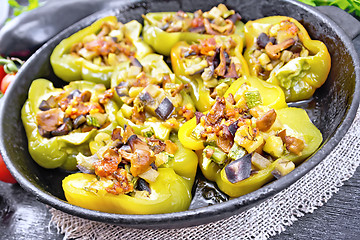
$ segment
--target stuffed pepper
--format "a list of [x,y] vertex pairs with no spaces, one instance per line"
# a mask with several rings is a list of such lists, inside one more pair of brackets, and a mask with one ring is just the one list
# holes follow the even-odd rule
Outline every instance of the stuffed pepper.
[[280,16],[273,16],[260,19],[253,21],[249,21],[245,26],[246,50],[244,56],[248,63],[252,75],[257,76],[273,84],[280,86],[283,90],[286,96],[287,101],[296,101],[310,98],[314,93],[326,80],[330,70],[331,65],[331,61],[329,53],[324,43],[310,38],[305,28],[299,22],[292,18]]
[[121,106],[117,114],[117,121],[122,126],[128,125],[132,127],[137,134],[144,134],[147,136],[155,135],[159,139],[165,140],[169,138],[170,132],[176,132],[181,124],[193,117],[196,110],[191,98],[187,93],[189,86],[178,80],[163,60],[163,56],[155,54],[150,54],[139,60],[135,58],[131,61],[118,66],[112,78],[111,84],[114,94],[114,98]]
[[90,155],[89,143],[98,132],[111,132],[117,125],[116,120],[117,104],[111,100],[112,94],[108,92],[103,84],[97,84],[85,81],[75,81],[71,83],[63,88],[54,88],[53,84],[49,81],[44,79],[37,79],[32,84],[29,90],[28,98],[22,109],[21,116],[28,140],[28,146],[30,154],[35,161],[41,166],[45,168],[55,168],[60,167],[68,170],[72,170],[76,169],[76,155],[81,152],[85,155]]
[[74,34],[61,42],[54,50],[50,58],[51,64],[56,75],[66,81],[71,81],[83,79],[98,83],[102,83],[109,87],[112,73],[115,66],[122,62],[127,61],[132,57],[142,58],[153,50],[139,38],[142,27],[140,23],[134,20],[125,24],[119,23],[114,15],[100,19],[90,26]]
[[190,85],[191,89],[191,96],[197,109],[202,112],[208,110],[212,105],[217,97],[221,97],[235,80],[240,77],[249,74],[248,66],[242,55],[243,46],[241,38],[238,36],[225,37],[221,36],[215,36],[215,37],[202,40],[198,43],[190,45],[185,42],[179,42],[171,49],[171,60],[174,73],[185,83]]
[[207,113],[196,112],[196,117],[183,125],[179,132],[179,139],[186,147],[196,150],[199,158],[199,165],[202,172],[208,180],[215,181],[220,189],[231,197],[237,197],[254,191],[270,181],[275,177],[278,178],[287,174],[293,170],[297,164],[312,154],[318,148],[322,141],[322,136],[320,132],[311,122],[307,114],[303,109],[293,108],[281,108],[276,110],[267,106],[262,105],[261,99],[256,91],[247,85],[243,85],[238,91],[242,92],[242,96],[237,102],[231,93],[226,97],[217,98],[216,102]]
[[105,212],[123,214],[153,214],[175,212],[187,210],[191,201],[191,191],[197,168],[197,157],[194,152],[183,147],[175,135],[170,140],[162,141],[153,137],[145,137],[135,134],[131,127],[127,126],[124,131],[122,128],[115,128],[111,134],[99,133],[90,146],[91,151],[93,155],[86,157],[81,154],[77,155],[78,166],[81,172],[70,175],[63,180],[63,187],[66,198],[70,203],[85,208]]
[[153,47],[156,52],[168,56],[172,47],[179,41],[185,41],[190,44],[201,39],[209,38],[215,35],[220,35],[227,36],[235,34],[236,35],[245,36],[243,31],[244,25],[241,21],[241,16],[233,10],[229,10],[224,4],[220,4],[216,7],[214,7],[209,11],[203,13],[200,9],[193,13],[186,13],[182,11],[174,12],[149,13],[143,16],[144,20],[144,26],[143,33],[144,41]]

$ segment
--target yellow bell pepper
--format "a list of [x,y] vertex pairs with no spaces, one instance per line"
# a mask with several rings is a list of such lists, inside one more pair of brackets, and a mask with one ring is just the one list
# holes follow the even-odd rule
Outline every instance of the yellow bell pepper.
[[[135,187],[127,193],[114,194],[107,189],[112,186],[113,182],[105,177],[100,177],[96,174],[77,173],[67,176],[63,181],[63,188],[67,201],[74,205],[93,210],[112,213],[125,214],[154,214],[175,212],[187,210],[192,199],[191,192],[195,178],[197,166],[197,155],[192,151],[183,147],[175,135],[170,138],[177,147],[176,151],[171,159],[159,164],[157,170],[151,170],[157,172],[155,180],[146,180],[149,185],[149,193],[143,194],[143,190],[138,191]],[[105,148],[100,146],[97,155]],[[110,139],[107,146],[112,146],[113,142]],[[140,173],[139,177],[146,179]]]

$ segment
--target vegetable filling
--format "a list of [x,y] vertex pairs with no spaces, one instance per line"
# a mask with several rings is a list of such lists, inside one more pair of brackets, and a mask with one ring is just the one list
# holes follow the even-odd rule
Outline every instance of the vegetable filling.
[[217,7],[213,7],[210,11],[202,12],[202,10],[198,10],[191,15],[179,10],[175,15],[167,15],[162,18],[159,26],[163,31],[170,32],[191,32],[204,34],[217,35],[229,35],[234,33],[235,29],[235,23],[241,20],[241,16],[233,10],[229,10],[224,4],[219,4]]
[[264,80],[268,79],[272,72],[275,72],[279,69],[284,65],[293,59],[300,57],[306,57],[312,54],[305,48],[303,44],[300,40],[298,34],[300,31],[298,27],[292,22],[285,20],[281,22],[270,27],[267,33],[263,32],[257,37],[256,41],[257,49],[255,49],[251,55],[252,61],[256,63],[255,67],[257,76],[258,76]]
[[148,183],[155,182],[159,174],[157,168],[168,163],[170,160],[174,159],[174,155],[177,150],[177,145],[170,140],[162,141],[153,137],[147,138],[135,134],[132,128],[128,126],[125,129],[119,128],[114,129],[111,135],[104,133],[100,133],[95,137],[94,142],[90,143],[91,151],[95,154],[87,158],[80,153],[77,157],[78,167],[82,172],[94,174],[98,176],[84,188],[84,190],[97,193],[100,189],[105,187],[106,192],[117,195],[122,194],[127,194],[133,196],[149,197],[151,190]]
[[105,127],[111,123],[105,110],[104,105],[112,96],[111,91],[106,91],[105,94],[95,97],[89,90],[81,91],[77,89],[70,92],[65,90],[57,95],[52,95],[46,100],[41,101],[39,107],[40,111],[36,114],[36,121],[38,126],[38,130],[41,136],[48,138],[59,136],[66,135],[73,131],[82,132],[88,132],[94,129],[100,129]]
[[211,38],[200,41],[200,44],[194,44],[186,48],[182,48],[181,54],[186,66],[185,74],[192,76],[198,74],[200,74],[205,86],[211,90],[211,96],[214,100],[218,96],[223,96],[226,91],[233,81],[240,77],[242,65],[240,61],[237,57],[231,55],[231,52],[237,47],[237,43],[230,37],[224,40],[220,39]]
[[[205,114],[198,112],[196,114],[197,125],[192,132],[192,137],[199,140],[204,140],[205,147],[202,151],[203,163],[203,167],[213,162],[222,168],[225,167],[225,171],[229,181],[235,183],[247,178],[270,165],[275,160],[287,154],[292,153],[300,156],[305,146],[302,136],[292,136],[281,123],[277,118],[276,110],[261,105],[261,99],[259,99],[259,94],[248,86],[244,85],[240,90],[244,98],[235,103],[234,98],[231,93],[227,98],[222,97],[217,98],[215,103],[209,111]],[[295,165],[290,161],[283,160],[287,163],[278,167],[277,175],[284,175],[294,169]]]
[[97,34],[93,33],[84,37],[81,42],[73,44],[69,52],[74,55],[79,56],[97,65],[102,66],[115,66],[121,62],[128,61],[130,57],[135,55],[136,49],[131,40],[125,36],[125,25],[119,22],[115,24],[109,21],[103,23],[101,29]]

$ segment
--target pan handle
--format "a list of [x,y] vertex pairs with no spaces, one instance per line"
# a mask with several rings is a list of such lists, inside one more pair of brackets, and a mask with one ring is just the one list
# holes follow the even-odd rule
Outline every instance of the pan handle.
[[360,33],[360,21],[353,17],[353,16],[337,7],[333,6],[319,6],[315,8],[329,17],[339,25],[351,39],[355,39]]

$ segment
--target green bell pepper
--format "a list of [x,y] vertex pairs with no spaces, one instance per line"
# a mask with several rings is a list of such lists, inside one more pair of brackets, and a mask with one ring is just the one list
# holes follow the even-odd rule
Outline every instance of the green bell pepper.
[[[177,79],[163,59],[163,56],[155,54],[149,54],[138,62],[136,66],[129,62],[123,63],[116,68],[111,80],[111,86],[115,89],[113,99],[117,101],[121,106],[117,114],[117,120],[120,126],[128,125],[132,127],[136,134],[155,135],[155,137],[164,140],[168,139],[171,131],[177,131],[181,124],[194,116],[195,108],[191,98],[187,93],[184,85]],[[165,100],[169,102],[170,111],[164,115],[158,111]]]
[[[30,88],[28,97],[22,109],[21,114],[22,119],[28,139],[30,156],[40,165],[45,168],[55,168],[60,167],[68,170],[72,170],[76,169],[76,163],[75,156],[80,152],[86,155],[90,153],[88,144],[97,132],[111,132],[117,125],[115,117],[118,108],[115,102],[108,100],[104,105],[105,115],[101,114],[97,116],[107,116],[106,120],[106,124],[99,129],[93,126],[84,132],[79,127],[75,130],[72,123],[70,129],[74,129],[66,134],[61,134],[57,133],[52,136],[43,136],[39,131],[39,125],[38,114],[45,111],[40,110],[44,103],[48,102],[51,104],[49,99],[60,98],[69,96],[71,92],[78,90],[82,92],[91,92],[92,101],[96,101],[99,96],[103,95],[106,89],[104,85],[83,81],[78,81],[72,82],[63,89],[59,88],[55,88],[51,82],[45,79],[34,80]],[[55,100],[55,104],[51,107],[50,111],[55,110],[61,115],[68,115],[69,112],[66,113],[56,108],[59,100]],[[92,116],[96,116],[96,112],[92,115],[87,118],[95,120]],[[43,115],[45,120],[41,120],[46,122],[46,115]],[[50,114],[47,116],[56,116]],[[59,126],[56,130],[60,130]],[[60,119],[61,123],[64,120]]]
[[[237,36],[226,37],[222,36],[215,36],[215,37],[203,40],[198,44],[189,45],[187,42],[179,42],[171,49],[171,60],[174,73],[185,83],[189,84],[192,90],[190,93],[197,109],[202,112],[208,110],[212,105],[216,96],[223,96],[226,91],[233,82],[239,77],[249,75],[248,66],[242,54],[243,46],[241,38]],[[218,62],[217,57],[221,59]]]
[[[63,180],[63,187],[66,198],[69,203],[85,208],[105,212],[123,214],[154,214],[184,211],[188,209],[192,198],[191,195],[192,186],[195,178],[197,166],[197,159],[196,154],[192,151],[183,147],[175,135],[170,137],[177,148],[168,160],[167,156],[170,155],[165,151],[154,154],[157,170],[151,168],[144,173],[139,174],[137,177],[132,176],[132,167],[128,170],[128,166],[117,163],[114,169],[117,172],[123,172],[127,179],[116,179],[122,183],[116,187],[127,192],[114,193],[113,190],[116,185],[116,180],[113,179],[111,171],[102,176],[102,168],[95,168],[95,174],[78,173],[70,175]],[[104,147],[98,149],[97,154],[100,160],[106,154],[99,154],[99,152],[104,152]],[[122,157],[122,163],[129,153],[122,155],[121,149],[118,151]],[[140,181],[147,182],[148,186],[140,188]],[[114,146],[114,140],[107,141],[107,146]],[[146,149],[144,141],[141,148]],[[130,137],[134,139],[135,134]],[[165,162],[163,159],[164,155],[166,158]],[[130,143],[130,138],[126,141]],[[102,166],[106,167],[106,163]]]
[[121,62],[129,60],[130,56],[141,58],[152,52],[152,49],[139,37],[142,28],[141,24],[134,20],[129,22],[124,25],[118,22],[115,16],[108,16],[97,21],[88,27],[81,30],[58,44],[54,50],[50,58],[51,64],[56,75],[67,82],[83,79],[97,83],[101,83],[108,87],[110,86],[110,80],[114,67]]
[[330,70],[331,64],[331,60],[330,55],[324,43],[310,38],[305,28],[299,22],[292,18],[281,16],[274,16],[247,22],[245,26],[246,49],[244,56],[248,63],[252,75],[260,77],[268,82],[279,86],[283,89],[287,101],[296,101],[310,98],[314,93],[326,80]]
[[[171,48],[179,41],[184,41],[190,44],[199,40],[209,38],[215,35],[236,35],[241,36],[244,40],[244,23],[240,21],[241,17],[232,10],[228,10],[225,5],[221,4],[217,7],[215,7],[210,11],[203,13],[199,10],[194,13],[185,13],[181,11],[177,12],[169,12],[147,13],[144,17],[143,15],[144,20],[143,37],[145,42],[152,46],[155,51],[163,55],[168,56],[170,55]],[[225,26],[232,26],[231,30],[224,33],[222,33],[212,29],[213,23],[209,23],[216,17],[220,29]],[[168,26],[166,30],[165,25]]]

